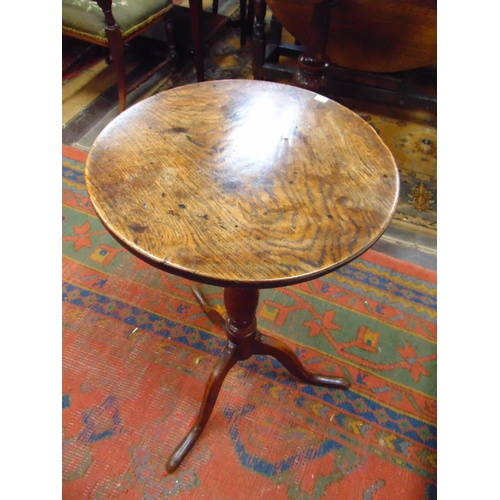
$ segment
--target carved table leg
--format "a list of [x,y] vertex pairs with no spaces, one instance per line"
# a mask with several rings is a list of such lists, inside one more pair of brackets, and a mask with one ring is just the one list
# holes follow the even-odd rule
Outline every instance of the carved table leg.
[[211,374],[204,392],[203,401],[196,420],[192,428],[173,454],[167,464],[166,468],[169,473],[175,471],[194,444],[200,435],[206,424],[211,414],[214,407],[224,379],[229,371],[235,364],[238,361],[236,345],[229,341],[223,352],[221,357]]
[[302,364],[292,349],[280,340],[270,338],[258,333],[255,339],[253,349],[255,354],[260,354],[272,356],[276,359],[292,374],[301,380],[310,384],[342,389],[348,389],[351,384],[345,377],[333,377],[316,374],[309,372]]

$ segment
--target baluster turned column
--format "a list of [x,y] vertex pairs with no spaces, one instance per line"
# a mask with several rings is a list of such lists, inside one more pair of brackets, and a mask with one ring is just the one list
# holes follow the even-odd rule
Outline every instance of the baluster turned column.
[[247,359],[253,355],[253,343],[257,330],[256,310],[257,310],[259,298],[259,289],[254,290],[234,288],[224,288],[224,302],[227,313],[226,331],[228,340],[237,344],[238,350],[238,358],[241,360]]
[[311,29],[309,38],[305,52],[298,57],[300,68],[296,70],[292,78],[293,85],[303,88],[321,93],[326,89],[327,80],[326,71],[331,62],[326,53],[326,47],[330,23],[331,8],[340,0],[322,0],[314,5],[313,17],[311,23]]

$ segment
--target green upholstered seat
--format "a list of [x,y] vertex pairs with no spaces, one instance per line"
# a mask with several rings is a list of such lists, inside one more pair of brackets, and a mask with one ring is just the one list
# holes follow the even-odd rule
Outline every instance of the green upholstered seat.
[[[120,28],[122,39],[127,37],[144,26],[149,24],[169,10],[173,5],[172,0],[117,0],[112,2],[112,12],[116,22]],[[62,0],[62,21],[63,31],[67,30],[77,34],[81,34],[106,43],[105,22],[103,12],[96,2],[88,0]]]

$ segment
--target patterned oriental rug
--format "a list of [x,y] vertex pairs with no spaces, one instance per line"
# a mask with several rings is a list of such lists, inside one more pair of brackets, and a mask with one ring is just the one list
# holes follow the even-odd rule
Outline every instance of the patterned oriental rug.
[[[211,417],[201,437],[176,472],[165,475],[165,462],[195,420],[207,379],[225,343],[225,333],[207,319],[190,291],[190,282],[148,266],[122,249],[101,225],[89,203],[84,184],[85,153],[63,145],[63,297],[62,490],[64,499],[243,499],[304,500],[326,498],[373,500],[436,499],[436,273],[369,251],[345,267],[322,278],[294,286],[262,291],[258,314],[260,331],[286,341],[312,371],[342,375],[353,381],[349,391],[331,390],[298,382],[274,359],[262,355],[237,364],[226,378]],[[203,289],[211,303],[222,304],[222,289],[203,285]]]

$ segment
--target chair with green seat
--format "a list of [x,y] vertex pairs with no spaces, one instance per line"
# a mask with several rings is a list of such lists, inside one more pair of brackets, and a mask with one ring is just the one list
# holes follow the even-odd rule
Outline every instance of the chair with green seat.
[[[62,34],[108,48],[116,72],[118,92],[118,103],[120,112],[126,108],[126,94],[143,83],[156,71],[173,59],[175,53],[173,37],[172,14],[173,0],[166,0],[62,0]],[[128,88],[126,86],[126,77],[124,59],[124,45],[145,31],[153,25],[161,21],[165,23],[168,48],[168,54],[157,66]]]

